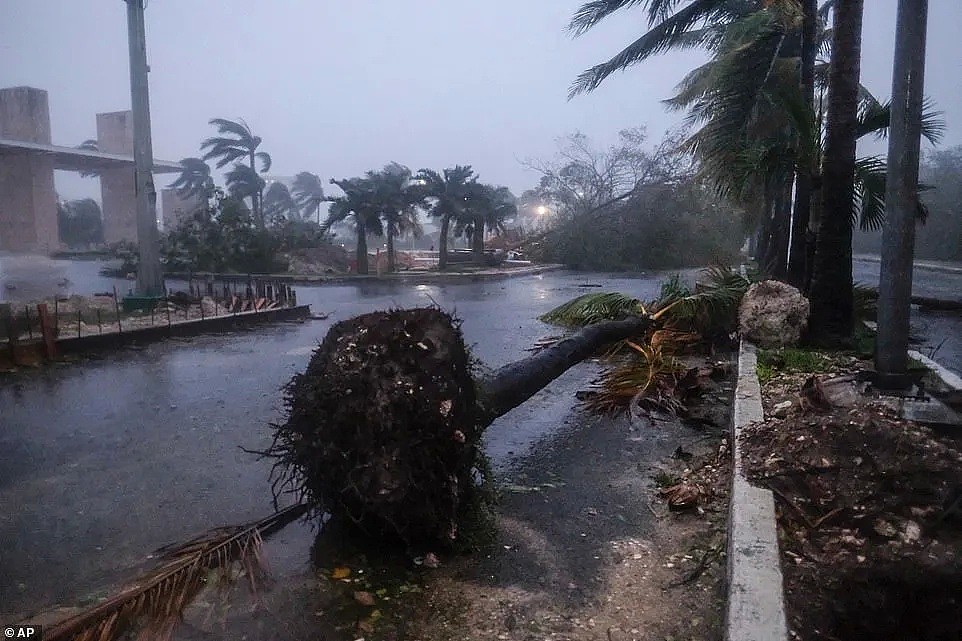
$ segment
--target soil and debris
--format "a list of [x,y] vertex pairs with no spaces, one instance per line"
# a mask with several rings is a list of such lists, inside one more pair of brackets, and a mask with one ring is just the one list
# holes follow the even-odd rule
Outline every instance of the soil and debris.
[[[805,358],[773,359],[760,355],[767,368],[762,393],[767,420],[746,430],[744,442],[746,472],[755,483],[773,490],[776,502],[788,620],[793,639],[804,641],[843,641],[869,639],[876,641],[948,641],[962,638],[959,603],[962,598],[962,440],[900,418],[897,400],[860,394],[860,372],[868,365],[853,357],[810,353]],[[816,367],[798,367],[802,360]]]

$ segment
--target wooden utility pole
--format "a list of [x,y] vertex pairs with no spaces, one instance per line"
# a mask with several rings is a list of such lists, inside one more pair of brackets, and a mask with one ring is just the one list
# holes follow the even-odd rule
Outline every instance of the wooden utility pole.
[[150,124],[148,74],[144,13],[144,0],[125,0],[127,5],[130,79],[133,122],[136,196],[137,235],[139,251],[139,264],[137,276],[138,294],[142,296],[161,296],[164,289],[159,256],[159,238],[156,220],[156,192],[153,180],[153,157]]
[[908,347],[916,216],[918,209],[918,182],[925,65],[928,0],[900,0],[898,10],[885,201],[886,213],[882,239],[878,315],[878,332],[876,352],[876,366],[881,386],[894,388],[907,387]]

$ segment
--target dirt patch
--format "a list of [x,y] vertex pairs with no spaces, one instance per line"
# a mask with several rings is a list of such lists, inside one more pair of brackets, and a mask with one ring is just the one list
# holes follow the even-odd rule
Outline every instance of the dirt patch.
[[[808,372],[774,373],[762,389],[767,420],[746,430],[744,445],[746,472],[752,480],[775,493],[789,624],[795,639],[843,641],[860,639],[912,641],[937,641],[962,638],[962,620],[958,615],[958,601],[962,592],[962,524],[957,507],[948,510],[962,487],[962,454],[956,441],[949,440],[922,426],[901,419],[892,399],[862,397],[854,393],[862,363],[847,357],[834,357],[815,385]],[[816,390],[827,389],[833,402],[824,403]]]

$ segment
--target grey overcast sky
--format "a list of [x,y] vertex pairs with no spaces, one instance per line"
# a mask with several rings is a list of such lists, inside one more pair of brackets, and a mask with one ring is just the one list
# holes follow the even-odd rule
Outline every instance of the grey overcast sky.
[[[485,181],[508,185],[518,194],[537,180],[517,160],[552,155],[557,137],[579,129],[600,144],[611,142],[619,129],[646,124],[654,138],[679,120],[679,115],[666,113],[659,101],[669,96],[676,82],[701,59],[695,53],[667,54],[613,78],[593,94],[566,101],[567,86],[578,72],[616,52],[646,27],[640,10],[626,10],[575,40],[564,29],[579,0],[339,0],[149,0],[146,16],[155,156],[174,160],[197,154],[199,142],[213,131],[207,124],[209,117],[244,118],[264,140],[263,148],[274,157],[273,175],[286,176],[307,169],[324,178],[351,176],[394,160],[416,168],[472,164]],[[53,142],[73,146],[95,135],[95,113],[129,108],[125,7],[121,0],[0,0],[0,86],[30,85],[49,91]],[[949,128],[944,145],[962,144],[962,0],[931,0],[927,92],[945,113]],[[862,82],[881,97],[889,95],[897,0],[866,0]],[[57,186],[63,197],[100,196],[96,180],[59,175]]]

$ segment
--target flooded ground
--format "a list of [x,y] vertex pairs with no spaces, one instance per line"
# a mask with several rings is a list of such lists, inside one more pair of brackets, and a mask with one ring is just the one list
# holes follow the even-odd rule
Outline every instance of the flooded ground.
[[[953,371],[962,374],[962,314],[955,312],[923,312],[913,307],[912,320],[912,335],[920,341],[912,346],[916,350],[929,356]],[[913,279],[913,293],[919,296],[950,300],[962,300],[962,273],[949,273],[916,268]],[[878,285],[880,264],[876,262],[856,260],[854,264],[854,278],[856,282],[874,287]]]
[[[0,611],[8,615],[28,612],[56,603],[73,603],[111,585],[153,549],[215,525],[244,522],[270,513],[269,464],[240,450],[265,448],[270,439],[269,423],[281,417],[281,387],[307,363],[311,350],[334,321],[372,310],[438,303],[463,319],[465,338],[485,364],[495,368],[525,355],[523,350],[552,330],[535,317],[586,290],[585,283],[649,298],[658,292],[660,276],[632,278],[563,273],[483,283],[411,286],[371,283],[298,289],[299,300],[333,316],[327,321],[276,326],[243,333],[153,344],[142,350],[113,353],[97,361],[42,370],[0,383],[0,540]],[[574,402],[573,393],[590,374],[577,368],[488,429],[488,451],[499,466],[525,455],[532,443],[558,433]],[[293,527],[282,533],[274,547],[274,565],[307,564],[311,535],[308,527]]]

